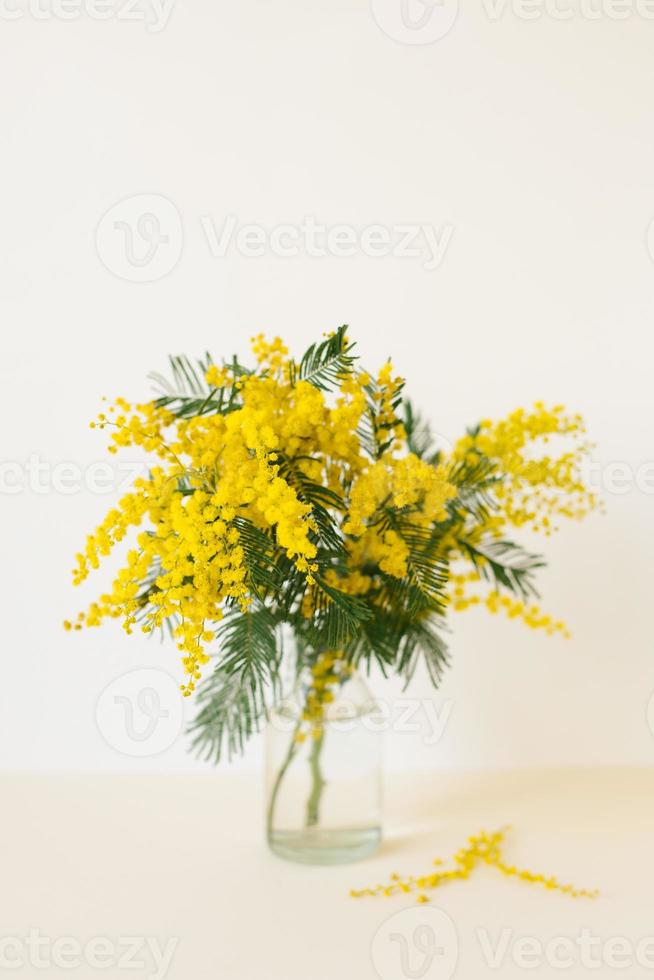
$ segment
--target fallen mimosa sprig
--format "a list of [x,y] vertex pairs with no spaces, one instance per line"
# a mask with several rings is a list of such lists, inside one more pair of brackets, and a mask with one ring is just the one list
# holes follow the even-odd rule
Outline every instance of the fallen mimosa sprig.
[[[598,890],[579,889],[569,884],[562,884],[555,877],[520,869],[503,861],[502,846],[506,833],[511,827],[505,827],[491,834],[482,831],[476,836],[468,837],[468,846],[461,849],[452,857],[454,867],[446,870],[441,870],[417,877],[392,874],[389,884],[358,890],[354,889],[350,890],[350,896],[354,898],[383,896],[388,897],[400,893],[418,892],[417,900],[420,904],[430,901],[424,891],[434,889],[449,881],[468,878],[473,870],[481,863],[495,867],[503,874],[510,877],[514,876],[529,883],[539,884],[550,890],[557,890],[574,898],[596,898],[599,894]],[[439,867],[444,863],[439,859],[435,859],[433,864]]]

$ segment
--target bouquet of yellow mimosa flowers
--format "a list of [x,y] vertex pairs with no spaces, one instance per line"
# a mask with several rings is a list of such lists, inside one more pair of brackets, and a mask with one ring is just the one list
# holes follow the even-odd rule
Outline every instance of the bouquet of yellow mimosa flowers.
[[66,627],[97,626],[108,617],[121,619],[127,632],[167,629],[181,651],[184,695],[198,688],[199,710],[194,724],[196,745],[217,759],[223,748],[237,751],[258,727],[279,687],[283,660],[277,633],[282,625],[295,635],[301,669],[338,661],[340,670],[373,664],[409,680],[422,660],[436,684],[448,659],[442,631],[448,612],[480,605],[551,633],[565,633],[566,627],[536,606],[534,578],[543,561],[511,538],[514,529],[527,528],[548,535],[562,518],[582,518],[598,504],[579,474],[588,445],[582,420],[559,406],[518,409],[500,422],[480,421],[446,451],[435,446],[428,426],[404,396],[404,381],[387,361],[376,373],[361,367],[345,326],[294,359],[281,339],[253,338],[254,365],[173,357],[169,380],[156,374],[157,398],[138,405],[119,398],[91,424],[111,432],[110,452],[139,445],[152,457],[152,466],[110,511],[79,554],[73,580],[79,584],[117,544],[125,545],[126,559],[109,590]]

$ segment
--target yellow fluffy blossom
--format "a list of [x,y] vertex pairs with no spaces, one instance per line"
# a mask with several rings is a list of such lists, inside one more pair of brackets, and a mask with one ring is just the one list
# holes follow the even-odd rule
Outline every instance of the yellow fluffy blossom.
[[559,634],[568,639],[570,635],[565,623],[542,611],[537,604],[505,594],[501,594],[496,588],[488,588],[478,571],[474,570],[463,573],[451,573],[449,584],[448,605],[456,612],[465,611],[474,607],[481,607],[492,614],[502,613],[509,619],[519,619],[531,629],[542,630],[549,635]]
[[457,610],[479,605],[550,633],[566,631],[563,625],[520,597],[530,590],[509,587],[521,571],[485,581],[479,573],[493,544],[502,548],[507,528],[529,526],[549,534],[560,517],[581,517],[596,505],[579,478],[579,464],[587,445],[582,420],[559,407],[518,410],[496,424],[486,421],[457,443],[450,457],[416,449],[411,416],[402,400],[404,382],[388,360],[376,375],[358,369],[343,327],[294,361],[281,338],[253,337],[254,371],[233,361],[224,366],[203,362],[189,393],[195,371],[173,364],[181,390],[167,386],[161,398],[140,404],[118,398],[90,424],[110,434],[109,452],[135,446],[149,456],[150,468],[110,509],[77,556],[73,582],[81,583],[120,544],[125,558],[112,583],[80,617],[63,625],[70,630],[97,626],[107,619],[119,619],[127,632],[169,627],[182,656],[185,694],[193,692],[212,651],[218,656],[229,617],[260,615],[259,651],[266,649],[276,622],[287,622],[318,646],[320,628],[337,637],[331,645],[354,642],[362,623],[369,623],[363,649],[388,658],[387,636],[400,635],[419,619],[421,641],[430,642],[426,621],[443,615],[443,584],[450,572],[449,605]]
[[415,521],[424,524],[444,520],[446,516],[445,504],[456,495],[456,488],[448,482],[446,466],[432,466],[410,453],[398,460],[391,457],[379,460],[365,469],[354,483],[351,492],[351,503],[348,518],[343,527],[345,533],[355,536],[361,536],[366,529],[368,520],[378,514],[384,504],[396,508],[412,507],[416,509]]
[[221,388],[230,383],[231,377],[229,369],[225,367],[219,367],[215,365],[210,365],[205,374],[205,381],[213,388]]
[[453,857],[451,867],[441,869],[443,862],[438,858],[432,863],[439,869],[420,876],[401,876],[396,873],[392,874],[388,884],[380,884],[372,888],[352,889],[349,894],[355,898],[380,896],[389,897],[400,894],[416,893],[416,899],[420,904],[429,901],[426,892],[453,881],[467,879],[480,864],[494,867],[507,877],[514,877],[526,883],[537,884],[549,890],[555,890],[574,898],[597,898],[598,890],[579,889],[569,884],[560,883],[556,877],[520,869],[504,859],[502,847],[508,827],[492,833],[482,832],[469,838],[466,846],[460,849]]
[[503,478],[496,491],[506,523],[518,527],[527,525],[548,535],[555,529],[557,518],[582,518],[598,506],[597,496],[589,492],[580,475],[581,462],[590,448],[582,418],[578,415],[568,415],[560,404],[549,409],[541,402],[536,402],[531,410],[517,409],[500,422],[482,421],[476,434],[470,434],[459,440],[454,449],[454,459],[486,457],[496,464]]
[[336,688],[344,683],[353,673],[353,667],[343,659],[342,651],[328,651],[322,653],[310,669],[310,682],[305,696],[301,719],[293,739],[298,743],[304,742],[309,736],[316,742],[324,736],[325,711],[334,700]]

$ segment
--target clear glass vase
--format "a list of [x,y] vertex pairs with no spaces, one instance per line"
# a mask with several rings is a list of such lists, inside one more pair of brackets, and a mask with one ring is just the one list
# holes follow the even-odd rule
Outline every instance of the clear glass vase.
[[301,674],[292,695],[280,702],[269,718],[266,741],[266,818],[268,843],[273,852],[287,860],[315,864],[336,864],[359,860],[375,852],[381,840],[382,740],[379,710],[366,684],[360,676],[328,656]]

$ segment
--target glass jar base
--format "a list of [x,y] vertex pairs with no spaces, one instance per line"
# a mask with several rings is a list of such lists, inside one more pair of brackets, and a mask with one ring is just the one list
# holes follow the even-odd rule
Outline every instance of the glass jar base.
[[355,862],[370,856],[378,850],[382,836],[380,827],[341,829],[326,829],[317,827],[293,831],[273,831],[268,837],[269,848],[278,856],[291,861],[308,864],[329,865]]

